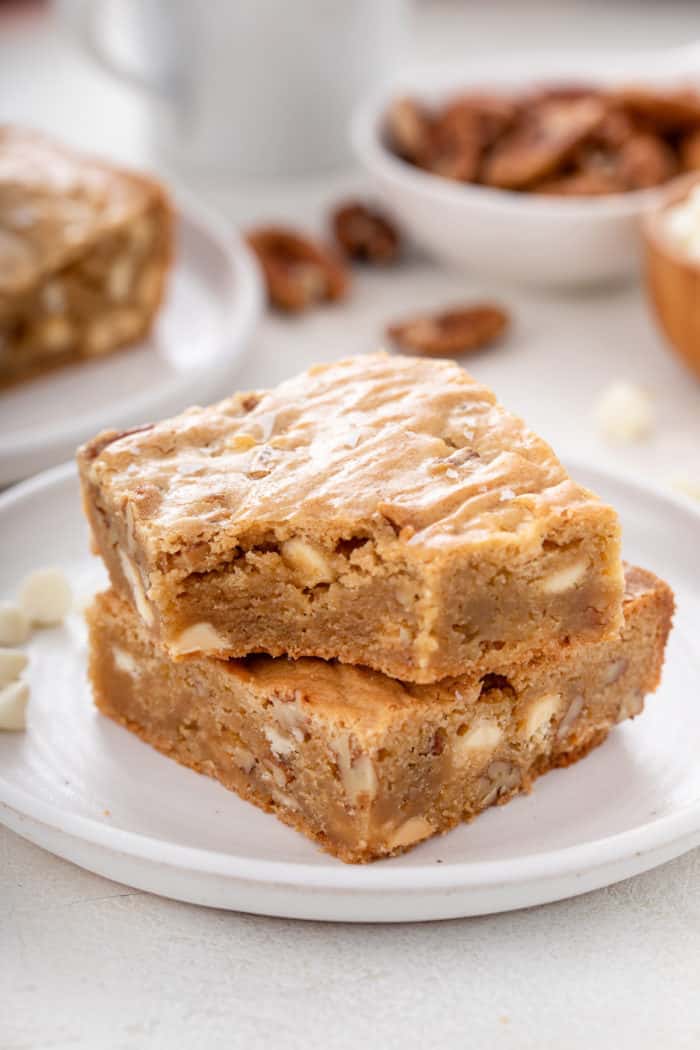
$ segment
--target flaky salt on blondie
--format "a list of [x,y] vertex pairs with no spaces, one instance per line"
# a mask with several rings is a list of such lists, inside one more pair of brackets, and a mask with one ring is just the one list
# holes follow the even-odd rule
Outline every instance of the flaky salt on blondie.
[[603,642],[557,646],[528,660],[515,661],[504,675],[470,673],[432,685],[409,685],[365,669],[313,659],[292,660],[259,656],[230,662],[204,657],[172,662],[128,602],[112,591],[99,596],[88,613],[90,632],[90,675],[98,708],[177,761],[209,775],[302,832],[345,861],[362,862],[398,853],[522,792],[543,772],[573,763],[604,740],[611,726],[642,711],[644,695],[657,688],[674,599],[667,585],[639,568],[628,570],[622,632]]
[[618,630],[623,580],[616,512],[570,478],[548,445],[496,402],[493,393],[451,362],[375,354],[316,367],[270,391],[241,394],[134,432],[105,432],[80,449],[79,460],[85,507],[96,543],[118,592],[132,599],[140,615],[175,658],[199,652],[228,658],[256,652],[340,659],[410,681],[435,682],[477,660],[484,671],[497,667],[507,645],[508,660],[557,639],[596,640]]
[[161,185],[144,176],[122,171],[68,149],[39,134],[12,127],[0,127],[0,386],[8,385],[63,364],[100,357],[143,337],[149,330],[161,301],[172,250],[172,211]]

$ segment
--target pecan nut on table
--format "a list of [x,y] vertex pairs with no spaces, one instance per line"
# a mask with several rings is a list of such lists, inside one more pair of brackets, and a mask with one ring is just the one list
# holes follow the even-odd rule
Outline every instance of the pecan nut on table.
[[506,331],[510,323],[509,316],[505,309],[494,303],[476,303],[470,305],[460,306],[429,314],[418,315],[387,325],[386,334],[391,342],[406,352],[428,356],[453,356],[476,351],[497,341]]
[[302,311],[313,305],[326,301],[334,301],[344,298],[349,288],[349,274],[343,262],[331,251],[311,238],[284,226],[270,225],[250,230],[247,235],[247,242],[257,257],[263,272],[271,304],[280,310],[293,313]]

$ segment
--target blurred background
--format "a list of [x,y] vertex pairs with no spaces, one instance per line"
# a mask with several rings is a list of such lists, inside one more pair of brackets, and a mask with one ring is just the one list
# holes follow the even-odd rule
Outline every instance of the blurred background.
[[[351,4],[323,0],[211,2],[201,5],[155,0],[69,0],[0,3],[0,120],[40,128],[71,144],[155,173],[215,210],[222,231],[247,228],[259,222],[288,222],[313,235],[326,236],[329,209],[347,196],[373,197],[382,190],[390,210],[393,196],[373,178],[371,162],[350,149],[349,115],[385,81],[418,84],[426,71],[451,72],[456,86],[471,76],[505,78],[512,67],[521,79],[556,67],[558,78],[582,68],[609,75],[674,77],[681,51],[686,79],[695,63],[687,48],[700,38],[700,6],[693,0],[490,0],[356,0]],[[208,396],[239,386],[269,385],[317,360],[376,349],[383,341],[386,324],[404,314],[487,297],[502,302],[514,318],[512,334],[499,348],[463,359],[466,367],[496,389],[502,400],[526,416],[566,457],[596,459],[665,485],[696,483],[700,386],[671,354],[652,317],[639,277],[599,282],[598,286],[532,287],[497,269],[454,268],[413,242],[400,267],[356,269],[348,300],[292,319],[267,311],[250,343],[253,347]],[[598,402],[612,383],[640,386],[651,398],[652,423],[634,441],[610,442],[595,421]],[[36,402],[30,387],[0,399],[0,414],[15,427],[32,425]],[[586,249],[573,231],[559,250],[583,260]],[[438,232],[452,223],[438,208],[430,220]],[[145,372],[140,382],[158,384],[158,370]]]
[[[639,51],[684,45],[700,36],[700,9],[694,0],[498,0],[407,0],[400,6],[404,31],[392,45],[391,65],[400,68],[439,64],[468,66],[470,59],[490,54],[592,49],[597,53],[619,54],[621,50]],[[87,7],[101,7],[100,0],[42,0],[1,0],[0,5],[0,119],[28,123],[61,135],[77,146],[87,146],[136,165],[154,159],[150,134],[154,115],[144,97],[98,69],[79,40],[76,29]],[[104,22],[110,23],[114,50],[143,64],[148,41],[138,33],[135,9],[154,12],[169,5],[154,0],[106,0]],[[282,16],[282,33],[296,48],[299,37],[311,31],[299,13],[306,4],[276,4],[272,5]],[[232,6],[260,12],[267,4],[247,0]],[[167,107],[156,105],[158,119],[167,119]],[[375,30],[365,22],[365,46]],[[235,41],[230,41],[231,61],[238,58]],[[257,99],[246,95],[247,104],[254,113]],[[259,57],[260,65],[269,69],[263,53]],[[380,9],[386,0],[379,0],[370,6]],[[206,6],[214,12],[217,0]],[[295,9],[291,19],[285,8]]]

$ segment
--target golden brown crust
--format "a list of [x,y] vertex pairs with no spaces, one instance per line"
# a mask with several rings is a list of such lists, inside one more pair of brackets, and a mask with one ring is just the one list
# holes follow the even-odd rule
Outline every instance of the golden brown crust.
[[[319,519],[339,537],[369,522],[414,530],[402,540],[413,551],[495,541],[513,543],[515,530],[540,531],[557,511],[574,515],[580,507],[608,511],[591,493],[571,481],[550,447],[498,403],[493,393],[451,362],[373,354],[315,367],[273,390],[240,394],[206,408],[197,408],[105,444],[102,434],[82,448],[80,458],[87,481],[99,487],[106,508],[131,505],[136,535],[153,558],[194,543],[210,545],[213,556],[199,563],[202,570],[216,567],[218,554],[245,542],[245,530],[278,526],[289,534],[297,521],[311,532]],[[265,449],[268,465],[256,463]],[[103,449],[96,457],[95,442]],[[137,482],[133,466],[139,462]]]
[[[86,510],[115,587],[131,597],[176,657],[198,650],[234,657],[258,651],[337,658],[413,681],[435,681],[510,644],[524,649],[564,635],[594,639],[617,629],[622,583],[617,515],[570,478],[550,448],[497,402],[493,393],[450,362],[375,354],[316,367],[272,390],[237,395],[205,409],[196,408],[137,433],[100,435],[78,453]],[[190,627],[204,623],[207,628],[181,638]]]

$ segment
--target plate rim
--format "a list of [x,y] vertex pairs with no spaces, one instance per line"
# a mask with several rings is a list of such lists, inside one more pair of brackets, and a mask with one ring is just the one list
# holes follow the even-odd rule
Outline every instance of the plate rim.
[[[247,338],[252,332],[261,318],[264,304],[263,286],[257,261],[233,223],[226,220],[184,188],[170,184],[169,191],[174,204],[175,221],[204,235],[229,262],[229,280],[225,303],[226,323],[219,338],[230,348],[235,348],[225,360],[217,360],[210,370],[213,374],[219,367],[231,368],[243,355]],[[88,415],[81,415],[77,422],[63,421],[50,424],[38,434],[27,427],[16,428],[2,435],[0,463],[10,466],[14,459],[34,455],[54,442],[79,444],[84,430],[96,432],[107,425],[103,409]],[[178,392],[182,385],[182,377],[178,374],[163,383],[156,398],[143,392],[129,398],[128,415],[133,416],[149,412],[151,405],[156,411]],[[173,265],[173,272],[177,269],[177,253]],[[119,414],[119,403],[114,411]]]
[[[473,889],[485,886],[510,888],[538,881],[553,881],[609,867],[646,854],[652,854],[700,834],[700,800],[621,832],[554,850],[544,850],[513,859],[429,863],[408,867],[381,865],[346,865],[327,856],[323,865],[267,858],[254,858],[171,842],[130,830],[111,827],[95,819],[67,812],[60,807],[36,798],[10,782],[0,773],[0,805],[87,843],[171,869],[221,877],[254,884],[261,888],[375,894],[389,891],[414,894]],[[579,470],[589,476],[629,490],[633,496],[666,504],[700,522],[700,505],[683,494],[666,491],[661,486],[638,477],[630,477],[562,455],[574,475]],[[68,462],[35,475],[0,494],[0,517],[11,508],[51,488],[59,488],[78,479],[75,464]],[[689,841],[679,852],[696,844]]]

